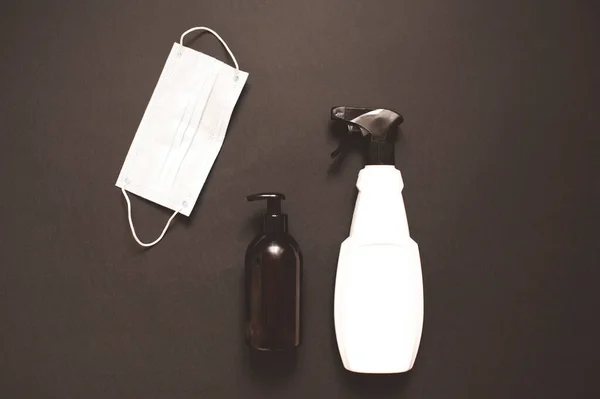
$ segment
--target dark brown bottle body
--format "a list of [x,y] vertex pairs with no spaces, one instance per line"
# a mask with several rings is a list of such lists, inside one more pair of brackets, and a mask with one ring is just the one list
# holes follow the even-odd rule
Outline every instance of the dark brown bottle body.
[[[287,220],[281,220],[275,224],[282,223],[286,225],[284,229],[273,229],[266,223],[266,231],[251,242],[247,250],[245,261],[247,342],[253,349],[268,351],[276,351],[292,349],[300,345],[302,256],[297,243],[287,232]],[[279,219],[274,214],[271,218]],[[284,219],[286,215],[279,215]]]

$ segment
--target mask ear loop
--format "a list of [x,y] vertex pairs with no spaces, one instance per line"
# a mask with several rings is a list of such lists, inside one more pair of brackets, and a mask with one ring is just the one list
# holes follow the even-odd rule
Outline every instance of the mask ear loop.
[[132,215],[132,208],[130,200],[128,195],[124,188],[121,188],[123,194],[127,204],[128,212],[128,218],[131,231],[133,236],[135,240],[140,246],[145,247],[149,247],[153,246],[162,240],[168,229],[172,221],[175,217],[181,210],[183,206],[172,214],[172,215],[168,220],[161,234],[157,239],[150,243],[145,243],[140,240],[137,235],[133,224]]
[[235,57],[230,49],[224,40],[213,30],[209,28],[205,27],[194,27],[184,32],[181,36],[179,45],[183,46],[183,41],[185,36],[190,33],[198,30],[203,31],[207,31],[213,35],[219,40],[226,50],[231,58],[236,68],[239,72],[239,66],[237,61]]

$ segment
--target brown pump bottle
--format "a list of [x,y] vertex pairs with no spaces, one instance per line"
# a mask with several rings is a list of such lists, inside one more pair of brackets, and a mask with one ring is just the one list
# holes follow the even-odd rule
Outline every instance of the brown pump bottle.
[[287,215],[281,213],[281,200],[286,199],[282,193],[261,193],[248,196],[247,201],[267,200],[267,208],[263,218],[263,231],[249,245],[246,252],[245,261],[246,309],[247,342],[250,347],[263,351],[280,351],[292,349],[300,345],[300,313],[302,266],[302,256],[298,245],[292,236],[288,234]]

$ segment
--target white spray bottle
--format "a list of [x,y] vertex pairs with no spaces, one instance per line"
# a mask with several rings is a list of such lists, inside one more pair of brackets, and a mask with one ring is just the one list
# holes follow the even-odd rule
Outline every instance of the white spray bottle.
[[334,313],[336,337],[341,357],[345,368],[351,372],[381,374],[406,372],[412,368],[418,351],[422,330],[424,313],[422,271],[417,243],[411,239],[402,195],[403,183],[400,171],[395,168],[394,145],[398,126],[403,120],[402,116],[390,110],[347,107],[333,107],[330,118],[347,123],[349,134],[360,133],[368,142],[367,165],[359,173],[357,184],[358,193],[349,236],[341,245],[335,284]]

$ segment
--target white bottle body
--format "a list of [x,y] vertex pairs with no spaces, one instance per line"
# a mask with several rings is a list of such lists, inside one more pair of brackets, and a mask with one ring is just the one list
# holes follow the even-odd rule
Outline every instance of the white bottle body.
[[357,183],[359,192],[355,207],[350,235],[341,245],[335,285],[334,312],[336,336],[341,357],[346,370],[361,373],[401,373],[411,369],[416,357],[421,337],[424,311],[422,274],[418,246],[410,237],[402,194],[403,184],[400,172],[394,166],[382,165],[370,165],[360,171]]

